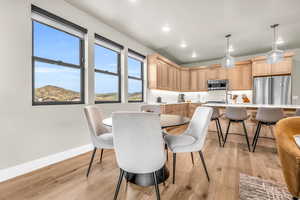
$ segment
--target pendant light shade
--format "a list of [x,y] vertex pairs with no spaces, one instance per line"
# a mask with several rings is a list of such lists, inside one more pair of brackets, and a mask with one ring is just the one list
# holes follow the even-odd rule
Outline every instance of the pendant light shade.
[[230,42],[229,40],[231,36],[231,34],[229,34],[225,36],[226,40],[226,45],[225,56],[222,60],[221,65],[226,68],[231,68],[235,66],[235,61],[234,56],[233,58],[230,54]]
[[284,55],[284,51],[278,49],[278,43],[277,45],[278,35],[278,28],[279,24],[273,24],[275,25],[271,25],[271,27],[273,30],[273,38],[272,49],[271,51],[267,53],[267,60],[268,64],[274,64],[281,61],[283,59]]

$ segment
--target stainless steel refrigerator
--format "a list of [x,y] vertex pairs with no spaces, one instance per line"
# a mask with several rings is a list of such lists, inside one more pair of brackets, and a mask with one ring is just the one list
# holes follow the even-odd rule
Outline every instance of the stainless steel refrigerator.
[[291,100],[292,96],[291,91],[291,76],[271,76],[269,77],[260,77],[254,78],[253,87],[253,102],[256,104],[267,104],[284,105],[291,104]]

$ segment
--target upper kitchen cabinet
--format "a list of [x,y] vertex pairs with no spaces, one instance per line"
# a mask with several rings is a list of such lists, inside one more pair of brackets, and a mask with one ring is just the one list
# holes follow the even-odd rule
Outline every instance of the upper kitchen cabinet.
[[198,90],[201,91],[207,91],[207,73],[208,75],[207,70],[208,72],[207,68],[203,68],[203,67],[199,69],[198,72]]
[[190,91],[190,69],[186,67],[182,67],[180,71],[181,76],[180,85],[180,91]]
[[207,81],[208,69],[205,67],[191,67],[190,72],[190,91],[196,92],[199,91],[207,91]]
[[292,57],[293,57],[294,54],[292,53],[286,53],[284,58],[282,61],[275,64],[268,64],[265,56],[254,57],[256,58],[252,59],[253,62],[252,69],[253,67],[252,76],[263,76],[282,75],[288,75],[292,73],[293,61]]
[[272,64],[272,66],[271,71],[272,75],[281,75],[290,74],[292,73],[293,59],[290,55],[289,57],[285,57],[282,61],[275,64]]
[[265,57],[258,57],[254,59],[253,58],[252,69],[252,76],[266,76],[271,74],[271,65],[267,63]]
[[207,68],[207,80],[224,80],[228,78],[227,75],[227,70],[224,68],[220,66],[222,65],[217,64],[215,65],[211,65],[211,66]]
[[157,54],[153,54],[153,55],[148,56],[148,87],[151,89],[157,89],[170,90],[179,91],[180,89],[181,76],[180,71],[180,67],[174,63],[163,57]]
[[190,91],[198,91],[198,69],[191,69],[190,72]]
[[240,62],[237,62],[235,66],[232,68],[228,69],[227,73],[228,75],[229,85],[229,89],[232,90],[251,90],[252,88],[252,66],[251,61],[244,61]]

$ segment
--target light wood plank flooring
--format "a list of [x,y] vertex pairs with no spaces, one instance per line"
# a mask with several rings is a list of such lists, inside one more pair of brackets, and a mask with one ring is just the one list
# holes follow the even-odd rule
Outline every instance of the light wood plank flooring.
[[[172,175],[168,178],[166,186],[160,185],[161,198],[164,200],[226,200],[234,200],[239,199],[239,174],[243,173],[279,182],[284,182],[278,158],[276,152],[275,141],[262,139],[259,143],[255,153],[249,153],[243,136],[229,135],[225,148],[219,148],[216,132],[209,132],[203,153],[207,164],[209,173],[212,181],[208,183],[199,158],[199,154],[194,154],[195,160],[195,167],[191,162],[190,154],[178,154],[177,158],[176,185],[171,184]],[[0,183],[0,199],[5,200],[107,200],[112,199],[119,172],[116,163],[113,151],[105,151],[102,164],[95,162],[88,180],[85,176],[91,153],[87,153],[79,156],[16,178],[2,183]],[[119,195],[119,199],[138,199],[145,200],[156,199],[154,187],[142,188],[129,184],[127,187],[124,181]],[[172,171],[172,157],[170,152],[167,165],[170,171]],[[182,132],[183,128],[178,128],[171,131],[175,134]],[[98,161],[100,151],[96,156]]]

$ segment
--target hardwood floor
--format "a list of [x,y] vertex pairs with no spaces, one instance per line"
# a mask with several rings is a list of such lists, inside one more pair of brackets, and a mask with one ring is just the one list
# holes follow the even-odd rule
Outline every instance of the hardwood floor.
[[[274,141],[262,139],[259,143],[255,153],[249,153],[243,136],[229,135],[225,148],[220,148],[218,144],[217,136],[215,132],[209,132],[203,152],[211,179],[210,183],[208,183],[198,154],[194,153],[195,165],[192,165],[190,154],[178,154],[177,158],[176,177],[176,185],[171,184],[172,177],[172,173],[167,181],[166,186],[160,185],[161,200],[200,200],[204,199],[209,200],[232,200],[239,199],[239,174],[243,173],[279,182],[284,182],[279,161],[277,157]],[[7,200],[101,200],[112,199],[119,172],[116,164],[114,152],[109,150],[104,152],[103,160],[101,165],[95,161],[90,176],[87,180],[85,176],[91,154],[90,152],[79,156],[16,178],[2,183],[0,183],[0,200]],[[141,188],[131,184],[127,186],[124,180],[118,198],[119,199],[138,199],[145,200],[156,199],[154,187]],[[172,172],[172,157],[169,153],[168,169]],[[180,127],[171,131],[175,134],[182,132],[184,128]],[[96,155],[97,161],[99,160],[100,150]]]

